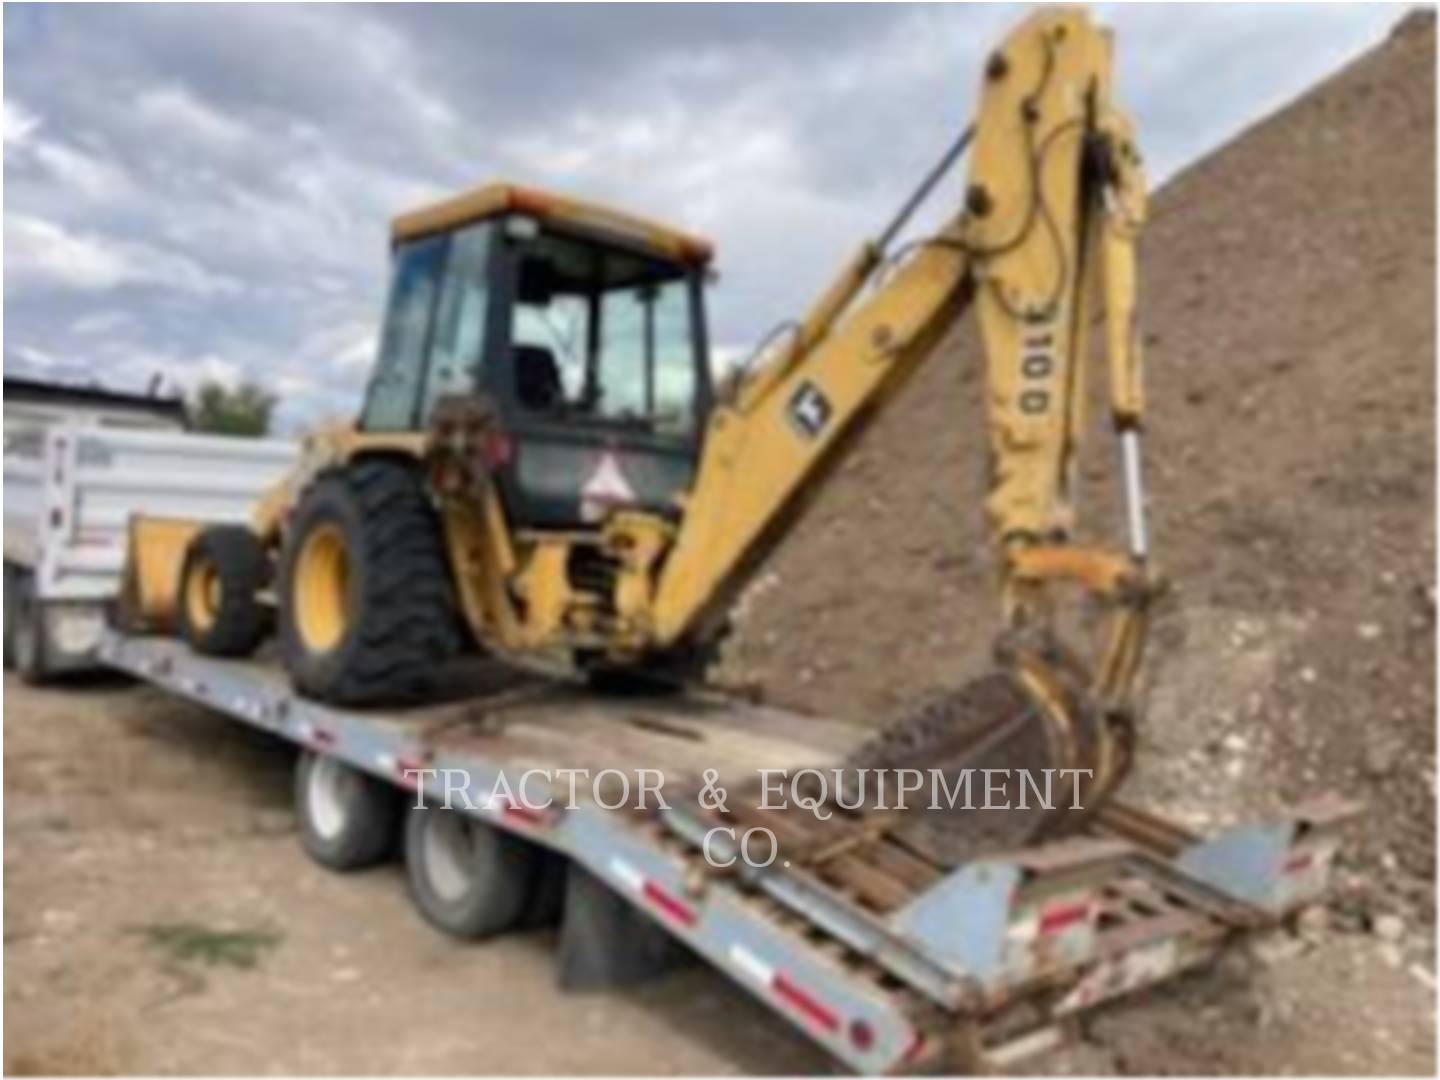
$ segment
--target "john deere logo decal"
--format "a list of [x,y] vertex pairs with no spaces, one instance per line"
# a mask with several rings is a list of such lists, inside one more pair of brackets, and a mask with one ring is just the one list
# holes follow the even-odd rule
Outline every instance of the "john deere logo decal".
[[788,408],[791,421],[798,431],[807,438],[813,439],[821,433],[830,420],[833,409],[825,395],[812,383],[807,381],[798,388],[791,399]]

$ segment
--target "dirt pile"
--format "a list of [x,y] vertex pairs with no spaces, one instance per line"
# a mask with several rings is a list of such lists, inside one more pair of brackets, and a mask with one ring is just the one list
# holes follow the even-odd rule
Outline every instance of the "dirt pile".
[[[1172,180],[1157,195],[1143,247],[1143,312],[1151,417],[1149,473],[1155,552],[1177,587],[1156,628],[1140,766],[1128,789],[1202,825],[1268,808],[1326,788],[1359,795],[1370,809],[1355,835],[1358,869],[1401,916],[1427,922],[1433,912],[1435,741],[1434,654],[1435,148],[1434,15],[1410,15],[1381,46]],[[991,561],[980,518],[985,466],[979,348],[967,326],[881,419],[756,585],[726,656],[726,678],[761,684],[771,698],[865,723],[878,722],[929,688],[958,684],[983,669],[996,620]],[[1110,446],[1101,435],[1088,445],[1082,517],[1118,539]]]

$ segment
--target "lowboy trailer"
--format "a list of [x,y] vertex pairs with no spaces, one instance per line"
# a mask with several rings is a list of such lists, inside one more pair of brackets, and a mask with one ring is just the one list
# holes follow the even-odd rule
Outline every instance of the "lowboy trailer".
[[[447,702],[376,711],[327,707],[295,695],[277,664],[204,658],[176,640],[107,632],[99,647],[105,663],[300,746],[295,797],[301,837],[312,857],[339,870],[376,861],[392,848],[399,813],[406,813],[405,854],[412,894],[425,917],[443,929],[473,937],[521,924],[558,899],[555,869],[566,869],[560,947],[561,984],[588,985],[649,975],[677,941],[744,988],[850,1069],[862,1073],[1001,1068],[1062,1043],[1086,1012],[1211,962],[1252,933],[1276,928],[1325,892],[1338,845],[1337,826],[1354,808],[1335,798],[1318,799],[1282,820],[1239,826],[1203,838],[1140,808],[1115,800],[1096,813],[1084,833],[944,869],[889,841],[832,843],[829,855],[795,864],[783,858],[790,836],[832,827],[797,808],[783,814],[719,813],[675,794],[697,790],[704,768],[735,781],[756,770],[832,766],[864,734],[853,727],[708,693],[658,698],[598,698],[580,686],[477,669]],[[536,793],[497,798],[531,769],[544,776],[659,771],[668,808],[619,808],[601,786],[583,783],[542,810]],[[764,823],[779,839],[780,858],[764,868],[730,861],[751,822]],[[451,809],[405,810],[421,793],[437,803],[449,785]]]

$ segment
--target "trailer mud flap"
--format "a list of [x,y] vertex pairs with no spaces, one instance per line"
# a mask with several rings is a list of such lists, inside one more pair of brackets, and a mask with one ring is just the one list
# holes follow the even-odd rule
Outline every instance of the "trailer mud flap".
[[683,965],[695,958],[676,939],[579,864],[571,861],[566,868],[566,882],[557,965],[559,987],[568,991],[589,991],[633,986]]

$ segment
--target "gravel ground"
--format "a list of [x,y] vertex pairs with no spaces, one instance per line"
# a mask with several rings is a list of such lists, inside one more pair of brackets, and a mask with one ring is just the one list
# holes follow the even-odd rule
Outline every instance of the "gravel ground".
[[411,908],[398,865],[352,875],[334,875],[312,864],[300,849],[290,805],[291,755],[287,745],[150,688],[108,680],[77,688],[32,690],[6,675],[4,691],[4,936],[4,1065],[6,1074],[631,1074],[654,1075],[823,1071],[826,1060],[743,992],[703,967],[686,968],[627,994],[562,995],[553,984],[553,932],[511,935],[486,945],[464,947],[430,929]]

